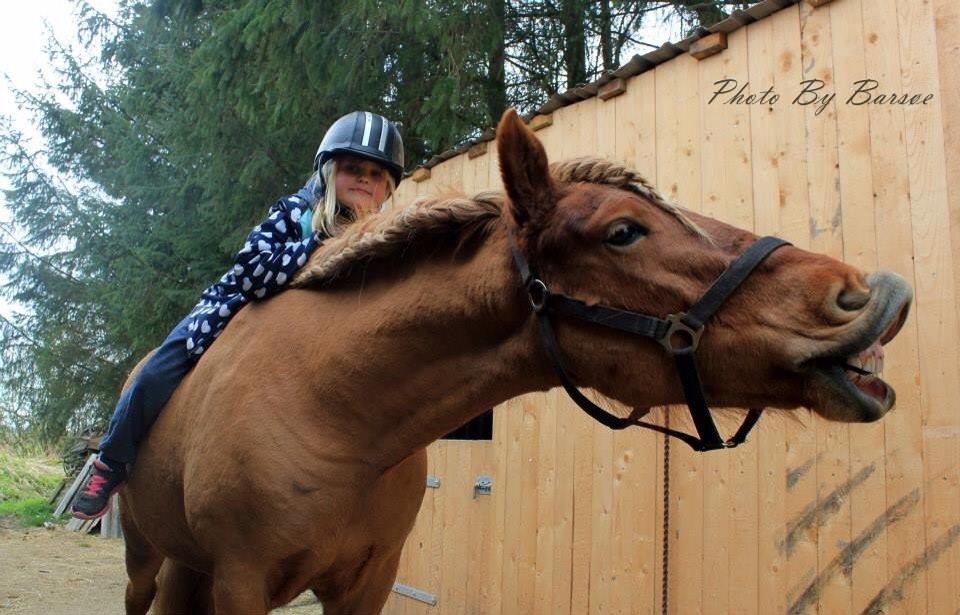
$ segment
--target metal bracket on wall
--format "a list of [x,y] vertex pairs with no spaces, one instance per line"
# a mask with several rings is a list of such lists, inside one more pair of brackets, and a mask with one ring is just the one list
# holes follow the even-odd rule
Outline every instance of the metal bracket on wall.
[[492,487],[492,478],[487,475],[478,475],[475,481],[473,493],[474,500],[480,495],[490,495]]
[[440,487],[440,481],[439,477],[432,475],[428,475],[426,479],[426,485],[428,488],[432,488],[436,489]]
[[422,590],[396,582],[393,584],[393,591],[397,593],[425,603],[432,606],[437,605],[437,599],[434,595]]

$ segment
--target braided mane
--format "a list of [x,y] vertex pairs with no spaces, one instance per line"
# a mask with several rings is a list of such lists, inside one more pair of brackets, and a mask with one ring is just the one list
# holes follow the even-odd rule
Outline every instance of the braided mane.
[[621,164],[604,159],[592,157],[581,157],[550,164],[551,175],[556,182],[563,184],[585,182],[613,186],[632,192],[675,217],[684,227],[703,239],[707,239],[706,233],[687,216],[682,208],[666,198],[640,173]]
[[[341,235],[326,240],[290,282],[293,287],[328,284],[346,275],[356,265],[393,256],[426,237],[439,238],[470,235],[485,235],[500,217],[507,198],[502,191],[482,191],[470,197],[462,194],[418,198],[405,207],[375,215],[364,221],[348,226]],[[674,216],[687,229],[702,238],[706,237],[703,231],[683,213],[682,209],[665,198],[639,173],[623,165],[599,158],[585,157],[550,164],[551,177],[559,184],[586,182],[612,186],[632,192]]]

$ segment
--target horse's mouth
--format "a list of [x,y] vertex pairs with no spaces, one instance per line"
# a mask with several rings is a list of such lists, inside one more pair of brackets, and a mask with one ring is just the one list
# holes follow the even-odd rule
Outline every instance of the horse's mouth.
[[848,422],[869,422],[877,420],[883,416],[894,406],[896,398],[895,390],[881,378],[884,366],[884,346],[897,335],[906,320],[910,303],[908,299],[894,309],[888,310],[886,317],[867,331],[857,340],[832,353],[819,356],[806,362],[804,367],[811,377],[811,386],[808,390],[812,408],[827,419]]

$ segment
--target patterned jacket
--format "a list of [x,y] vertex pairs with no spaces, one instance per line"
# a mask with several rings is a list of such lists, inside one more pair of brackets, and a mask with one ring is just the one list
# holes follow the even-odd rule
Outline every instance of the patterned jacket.
[[312,213],[310,202],[300,193],[280,199],[271,207],[265,220],[250,232],[242,249],[237,253],[233,267],[222,276],[219,281],[203,290],[200,301],[189,314],[191,318],[188,327],[191,336],[186,340],[186,350],[196,359],[217,338],[231,317],[244,305],[254,299],[262,299],[279,292],[298,269],[303,266],[311,252],[316,248],[322,238],[318,232],[308,232],[309,226],[301,226],[301,218]]

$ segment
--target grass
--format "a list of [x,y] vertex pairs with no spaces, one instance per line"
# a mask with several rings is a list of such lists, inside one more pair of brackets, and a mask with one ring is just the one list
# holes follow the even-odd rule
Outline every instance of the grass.
[[23,500],[13,500],[0,502],[0,516],[14,517],[19,525],[26,527],[32,527],[41,526],[43,523],[52,519],[53,506],[48,503],[47,498],[32,498]]
[[11,517],[21,526],[38,526],[51,519],[52,507],[46,502],[63,479],[63,472],[56,459],[40,450],[19,450],[4,445],[0,450],[0,517]]

